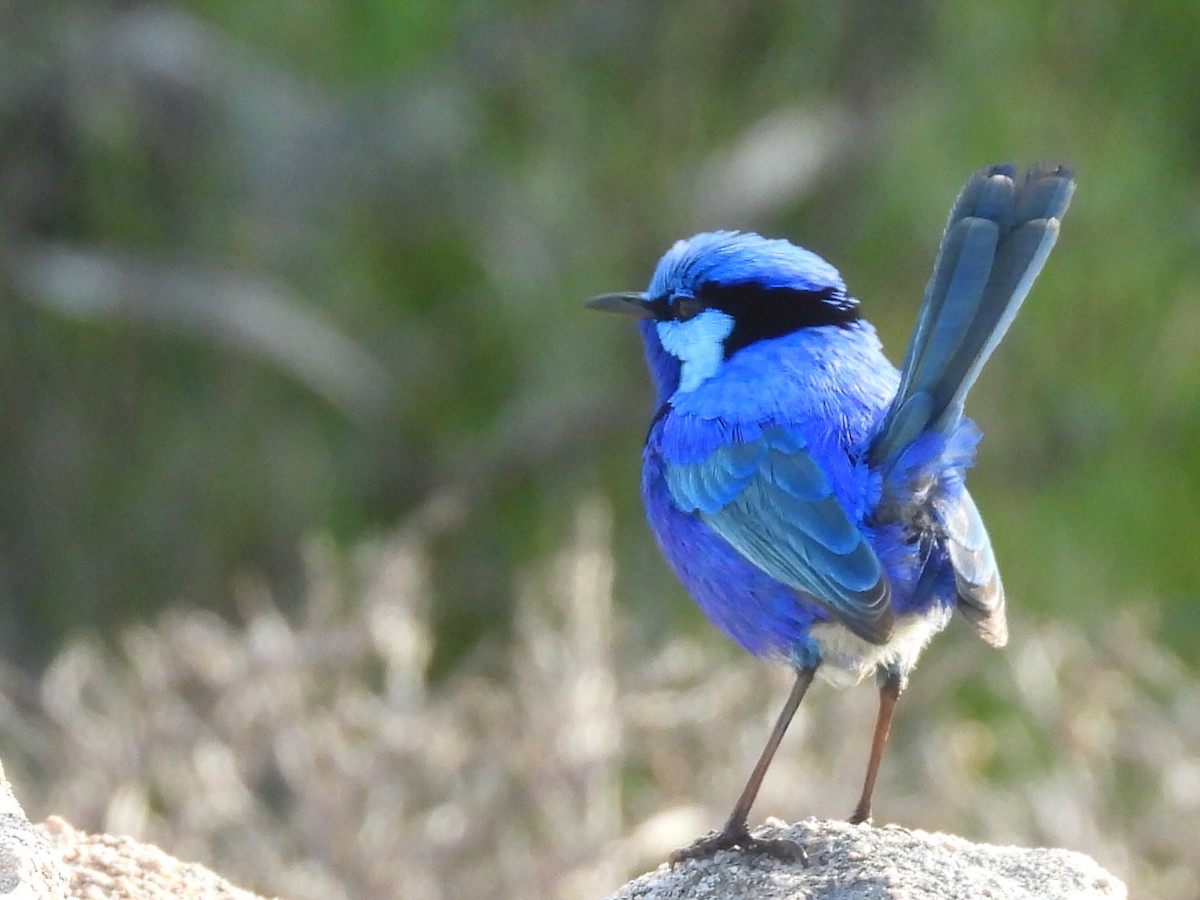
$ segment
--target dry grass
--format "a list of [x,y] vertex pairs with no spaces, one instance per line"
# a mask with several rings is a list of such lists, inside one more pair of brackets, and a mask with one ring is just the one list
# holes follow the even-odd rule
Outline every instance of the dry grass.
[[[608,513],[598,502],[584,502],[562,552],[524,577],[515,638],[500,677],[475,669],[431,685],[427,672],[433,643],[426,617],[432,602],[422,534],[414,528],[345,560],[319,541],[309,549],[311,593],[299,617],[283,617],[266,596],[250,596],[242,628],[201,612],[180,611],[125,634],[116,650],[82,639],[63,651],[38,687],[37,703],[8,703],[0,725],[7,766],[31,816],[60,813],[83,827],[133,835],[211,867],[250,888],[291,898],[599,897],[724,817],[786,692],[788,675],[726,648],[715,635],[649,647],[613,603]],[[880,819],[961,833],[976,840],[1064,846],[1090,853],[1146,896],[1185,898],[1200,894],[1194,835],[1200,833],[1200,685],[1182,664],[1149,640],[1146,623],[1127,617],[1089,634],[1064,626],[1017,629],[1011,650],[994,655],[959,631],[933,649],[907,694],[876,802]],[[845,814],[855,798],[873,713],[873,690],[813,691],[769,778],[756,813],[794,817]]]

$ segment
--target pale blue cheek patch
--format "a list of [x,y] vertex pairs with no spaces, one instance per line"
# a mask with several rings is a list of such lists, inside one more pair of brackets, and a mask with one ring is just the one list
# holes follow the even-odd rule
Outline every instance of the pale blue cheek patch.
[[724,341],[733,332],[734,318],[719,310],[707,309],[686,322],[674,321],[663,321],[656,324],[657,333],[663,348],[681,361],[681,375],[677,394],[690,392],[719,371],[724,359]]

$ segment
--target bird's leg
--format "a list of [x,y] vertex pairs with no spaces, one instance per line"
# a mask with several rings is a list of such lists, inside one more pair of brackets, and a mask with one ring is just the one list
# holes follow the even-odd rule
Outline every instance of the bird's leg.
[[881,760],[889,735],[896,704],[904,686],[903,678],[899,672],[889,670],[879,686],[879,709],[866,776],[861,797],[849,821],[853,824],[869,822],[871,818],[872,797]]
[[761,786],[765,774],[798,707],[813,679],[816,670],[815,666],[798,669],[796,680],[766,744],[734,808],[722,829],[712,833],[688,846],[674,851],[668,859],[672,867],[687,859],[707,858],[721,850],[738,848],[750,852],[763,852],[781,859],[806,861],[807,855],[802,847],[790,840],[753,838],[749,832],[748,815]]

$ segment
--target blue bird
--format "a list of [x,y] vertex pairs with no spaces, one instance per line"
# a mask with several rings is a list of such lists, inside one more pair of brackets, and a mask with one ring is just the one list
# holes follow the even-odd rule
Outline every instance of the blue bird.
[[676,243],[659,262],[646,292],[605,294],[588,301],[592,308],[637,316],[658,404],[643,452],[642,494],[650,526],[669,565],[707,616],[734,641],[755,655],[788,663],[797,671],[794,687],[746,786],[723,828],[672,854],[672,863],[733,848],[793,856],[804,852],[792,843],[753,838],[747,817],[773,755],[814,676],[843,687],[874,674],[881,696],[864,786],[850,821],[869,822],[874,785],[898,699],[922,649],[958,610],[983,641],[998,648],[1007,642],[1004,593],[988,533],[963,481],[981,433],[962,410],[966,395],[1008,327],[1051,251],[1074,188],[1073,172],[1063,166],[1033,166],[1021,177],[1006,163],[973,174],[952,208],[903,367],[897,372],[833,265],[787,241],[734,231],[707,232]]

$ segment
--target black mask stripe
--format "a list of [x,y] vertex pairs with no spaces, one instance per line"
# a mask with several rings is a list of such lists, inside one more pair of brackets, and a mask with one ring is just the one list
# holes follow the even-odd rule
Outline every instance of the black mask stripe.
[[734,329],[724,343],[724,354],[727,359],[740,349],[758,341],[782,336],[804,328],[831,325],[846,327],[860,318],[857,302],[833,287],[812,291],[783,287],[765,287],[755,282],[725,284],[709,282],[702,285],[696,296],[706,306],[719,309],[729,314],[734,319]]

